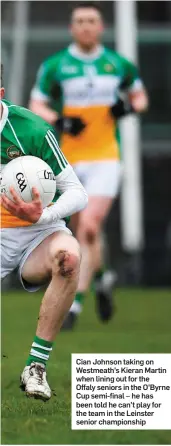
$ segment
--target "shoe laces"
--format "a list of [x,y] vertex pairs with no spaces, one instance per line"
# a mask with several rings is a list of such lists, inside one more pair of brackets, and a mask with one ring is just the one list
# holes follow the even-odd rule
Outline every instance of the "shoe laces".
[[32,369],[34,369],[36,375],[36,379],[39,385],[42,385],[43,383],[43,374],[45,370],[45,369],[42,365],[34,363],[30,366],[30,373],[31,371],[30,375],[33,375]]

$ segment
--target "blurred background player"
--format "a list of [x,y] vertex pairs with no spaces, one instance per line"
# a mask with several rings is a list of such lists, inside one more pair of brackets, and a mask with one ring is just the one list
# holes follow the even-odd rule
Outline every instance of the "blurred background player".
[[[112,295],[113,281],[111,277],[104,269],[101,238],[101,233],[104,221],[108,215],[113,202],[119,191],[122,170],[119,145],[117,134],[117,120],[131,112],[139,113],[146,110],[148,102],[147,95],[137,69],[133,64],[115,52],[103,46],[100,42],[104,27],[101,11],[96,3],[84,2],[73,8],[71,19],[71,31],[74,42],[65,49],[48,58],[40,67],[35,85],[31,92],[30,109],[41,116],[58,130],[61,134],[61,143],[62,149],[72,165],[89,196],[89,203],[87,209],[80,213],[73,221],[76,236],[80,243],[83,255],[82,259],[78,291],[65,324],[65,328],[71,328],[81,310],[84,297],[94,275],[96,275],[95,286],[98,310],[100,316],[103,321],[110,319],[112,315]],[[124,97],[120,94],[124,90]]]

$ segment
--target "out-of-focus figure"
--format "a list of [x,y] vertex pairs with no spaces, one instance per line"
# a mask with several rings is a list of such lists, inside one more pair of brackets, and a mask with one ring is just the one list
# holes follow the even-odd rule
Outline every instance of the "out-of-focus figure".
[[74,231],[81,245],[82,253],[82,260],[78,292],[69,314],[64,324],[64,328],[72,328],[81,310],[84,297],[94,276],[98,312],[103,321],[109,320],[112,316],[114,306],[112,300],[112,295],[114,279],[104,267],[101,238],[103,224],[110,211],[113,201],[118,194],[122,173],[122,168],[117,123],[118,119],[130,113],[139,113],[145,111],[148,105],[148,98],[137,68],[129,61],[117,53],[103,46],[100,42],[104,27],[102,15],[97,3],[83,2],[73,9],[71,20],[71,30],[73,41],[68,47],[52,56],[43,62],[39,70],[35,84],[31,92],[29,107],[57,129],[61,134],[61,148],[74,169],[89,195],[89,203],[87,208],[76,216],[73,221]]

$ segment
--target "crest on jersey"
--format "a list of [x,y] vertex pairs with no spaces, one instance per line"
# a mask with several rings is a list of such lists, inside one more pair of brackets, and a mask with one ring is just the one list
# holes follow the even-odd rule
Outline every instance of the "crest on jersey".
[[7,148],[7,154],[8,158],[12,159],[11,160],[15,158],[20,157],[22,154],[22,150],[21,152],[20,148],[16,147],[15,145],[11,145],[11,146]]

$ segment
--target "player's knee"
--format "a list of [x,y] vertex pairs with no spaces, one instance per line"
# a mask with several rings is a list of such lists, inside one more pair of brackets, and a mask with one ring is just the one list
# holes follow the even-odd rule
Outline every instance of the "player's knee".
[[93,244],[95,241],[98,231],[94,228],[87,228],[87,230],[85,232],[85,236],[86,240],[89,244]]
[[80,264],[80,259],[78,253],[68,251],[64,254],[64,258],[63,255],[63,253],[60,253],[59,256],[59,262],[60,274],[64,277],[69,277],[74,276],[78,273]]
[[71,278],[75,276],[79,273],[80,261],[81,260],[80,255],[79,249],[72,251],[68,246],[68,249],[62,249],[56,252],[57,253],[54,252],[51,260],[52,264],[52,273],[67,278]]
[[98,220],[94,219],[85,219],[84,221],[80,222],[80,226],[78,232],[78,239],[81,243],[84,242],[91,244],[93,244],[100,230],[100,224]]

